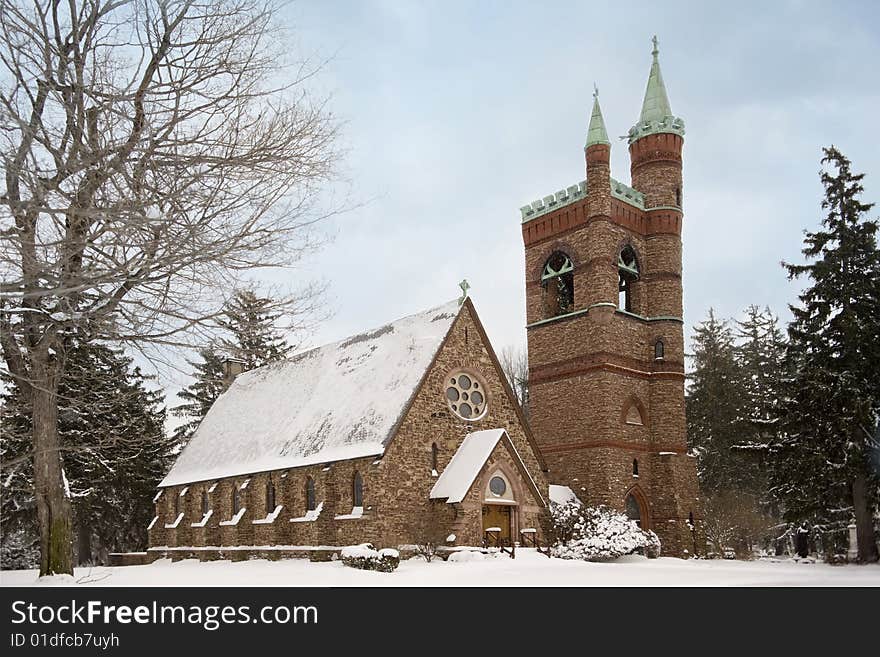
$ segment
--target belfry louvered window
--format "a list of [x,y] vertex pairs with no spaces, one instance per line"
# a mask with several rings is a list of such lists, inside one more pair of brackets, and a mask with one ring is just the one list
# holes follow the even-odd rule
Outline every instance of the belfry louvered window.
[[574,303],[574,266],[569,256],[564,253],[556,251],[547,260],[542,271],[541,282],[544,292],[544,300],[546,318],[567,314],[573,311]]
[[618,306],[620,310],[624,310],[629,312],[633,312],[633,285],[639,278],[639,267],[635,252],[631,247],[627,246],[618,255],[619,291]]

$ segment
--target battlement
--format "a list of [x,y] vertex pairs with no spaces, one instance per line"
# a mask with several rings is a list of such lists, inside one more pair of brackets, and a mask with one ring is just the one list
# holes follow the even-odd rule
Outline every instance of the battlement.
[[[585,180],[575,185],[570,186],[553,194],[546,196],[520,208],[523,224],[557,209],[586,198],[587,194],[587,184]],[[612,196],[641,210],[645,210],[644,195],[636,190],[612,178],[610,178],[610,190]]]
[[685,128],[683,119],[669,115],[659,119],[641,121],[632,127],[628,133],[628,144],[631,144],[642,137],[652,134],[663,133],[669,133],[678,135],[683,137],[685,133]]
[[530,221],[551,211],[570,204],[587,197],[587,184],[585,179],[576,184],[537,200],[526,206],[520,208],[523,223]]
[[610,183],[612,196],[637,208],[643,210],[645,209],[644,199],[644,195],[640,192],[631,187],[611,178]]

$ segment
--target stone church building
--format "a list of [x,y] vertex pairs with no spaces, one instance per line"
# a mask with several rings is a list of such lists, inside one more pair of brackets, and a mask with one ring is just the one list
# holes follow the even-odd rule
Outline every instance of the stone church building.
[[683,120],[673,116],[661,74],[656,45],[640,118],[630,131],[631,187],[610,176],[610,143],[596,95],[586,138],[586,179],[520,209],[525,253],[530,416],[527,421],[511,390],[470,298],[463,298],[367,332],[237,376],[213,406],[160,486],[149,534],[150,556],[182,555],[210,558],[256,549],[290,550],[368,542],[385,547],[431,542],[449,546],[542,541],[548,501],[572,491],[587,504],[614,506],[660,537],[665,555],[685,556],[697,549],[698,505],[695,461],[686,453],[681,258]]

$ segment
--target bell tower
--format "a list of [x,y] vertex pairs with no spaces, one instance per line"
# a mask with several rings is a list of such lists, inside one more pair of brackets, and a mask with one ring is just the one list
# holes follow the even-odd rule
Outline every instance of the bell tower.
[[614,180],[610,170],[610,144],[596,89],[585,145],[586,179],[521,208],[526,264],[527,331],[529,356],[530,422],[550,472],[551,483],[569,486],[586,504],[613,506],[659,535],[666,555],[688,556],[700,545],[700,519],[695,459],[687,455],[684,407],[684,361],[681,258],[683,121],[673,115],[660,69],[656,36],[649,77],[639,120],[628,133],[632,186]]

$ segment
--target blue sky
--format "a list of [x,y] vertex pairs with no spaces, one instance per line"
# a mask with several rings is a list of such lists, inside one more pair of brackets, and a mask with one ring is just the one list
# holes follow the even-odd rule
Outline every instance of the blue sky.
[[301,0],[286,8],[283,20],[294,32],[291,47],[307,55],[331,58],[314,82],[317,93],[331,94],[332,111],[344,121],[342,144],[348,151],[342,170],[354,199],[363,204],[324,226],[335,238],[311,268],[328,280],[332,316],[308,342],[320,344],[456,297],[458,281],[466,277],[472,285],[472,295],[496,348],[524,342],[523,250],[518,207],[584,178],[583,147],[595,81],[612,141],[612,176],[629,182],[627,142],[617,140],[637,119],[650,65],[651,35],[659,35],[661,64],[674,113],[686,120],[684,159],[684,297],[686,326],[700,322],[711,305],[722,316],[738,315],[748,303],[768,305],[785,317],[798,288],[787,281],[779,260],[799,260],[803,229],[819,226],[821,189],[818,177],[821,146],[833,143],[852,159],[855,170],[867,172],[865,200],[880,200],[880,43],[877,3],[782,2],[763,3],[655,2],[333,2]]

